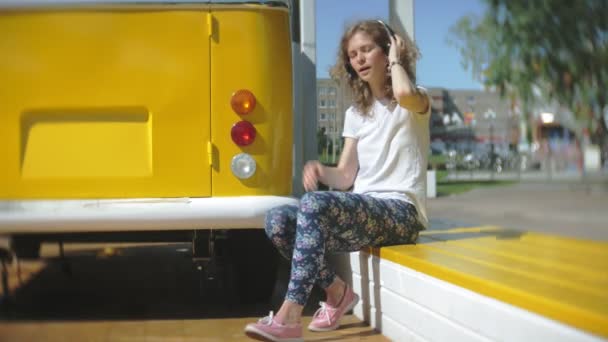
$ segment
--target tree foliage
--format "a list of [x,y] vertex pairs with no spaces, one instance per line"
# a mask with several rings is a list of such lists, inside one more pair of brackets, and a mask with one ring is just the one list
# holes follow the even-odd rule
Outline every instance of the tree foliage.
[[539,89],[546,100],[553,100],[570,109],[585,126],[592,129],[603,145],[606,141],[607,129],[602,114],[607,107],[608,59],[608,0],[579,0],[575,1],[561,0],[484,0],[487,6],[485,12],[481,17],[472,15],[465,16],[451,28],[450,41],[459,48],[464,66],[472,70],[474,76],[488,86],[496,87],[504,95],[515,95],[525,107],[534,99],[534,88]]

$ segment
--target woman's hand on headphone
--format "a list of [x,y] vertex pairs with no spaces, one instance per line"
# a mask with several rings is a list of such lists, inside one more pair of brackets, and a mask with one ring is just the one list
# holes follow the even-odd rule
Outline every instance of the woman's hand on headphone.
[[403,40],[399,35],[395,34],[394,36],[389,36],[390,41],[390,45],[388,57],[389,63],[394,62],[399,63],[400,61],[400,52],[404,44]]

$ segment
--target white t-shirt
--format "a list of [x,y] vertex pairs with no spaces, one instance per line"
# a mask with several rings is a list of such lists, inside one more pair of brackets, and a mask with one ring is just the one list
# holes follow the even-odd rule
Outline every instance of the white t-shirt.
[[419,216],[419,221],[427,228],[428,220],[426,209],[426,177],[430,135],[429,123],[431,112],[429,98],[429,108],[426,114],[413,113],[398,105],[391,111],[382,102],[376,101],[372,105],[369,116],[362,116],[357,109],[351,106],[346,112],[344,126],[343,136],[358,139],[357,147],[359,170],[354,183],[354,193],[363,193],[379,198],[391,198],[404,200],[414,205],[417,209]]

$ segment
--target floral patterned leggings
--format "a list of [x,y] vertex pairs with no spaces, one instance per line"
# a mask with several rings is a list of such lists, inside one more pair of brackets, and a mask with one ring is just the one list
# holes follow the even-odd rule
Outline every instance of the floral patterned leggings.
[[418,220],[417,211],[414,205],[398,199],[379,199],[368,195],[343,192],[326,191],[305,193],[298,205],[285,205],[270,210],[266,216],[265,226],[266,234],[282,255],[292,262],[290,280],[285,299],[304,306],[315,282],[323,288],[327,288],[335,280],[335,273],[326,265],[325,252],[350,252],[357,251],[364,247],[375,247],[398,244],[413,243],[416,239],[420,230],[425,229]]

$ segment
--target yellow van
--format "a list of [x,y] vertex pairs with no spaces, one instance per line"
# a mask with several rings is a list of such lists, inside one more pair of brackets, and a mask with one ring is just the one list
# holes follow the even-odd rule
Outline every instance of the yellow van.
[[254,254],[258,243],[263,243],[263,216],[270,207],[295,202],[292,192],[292,69],[289,2],[285,1],[66,1],[0,1],[0,148],[0,234],[11,237],[13,251],[20,257],[37,257],[42,241],[71,241],[75,239],[144,240],[154,235],[155,240],[192,239],[197,254],[211,257],[218,237],[237,239]]

